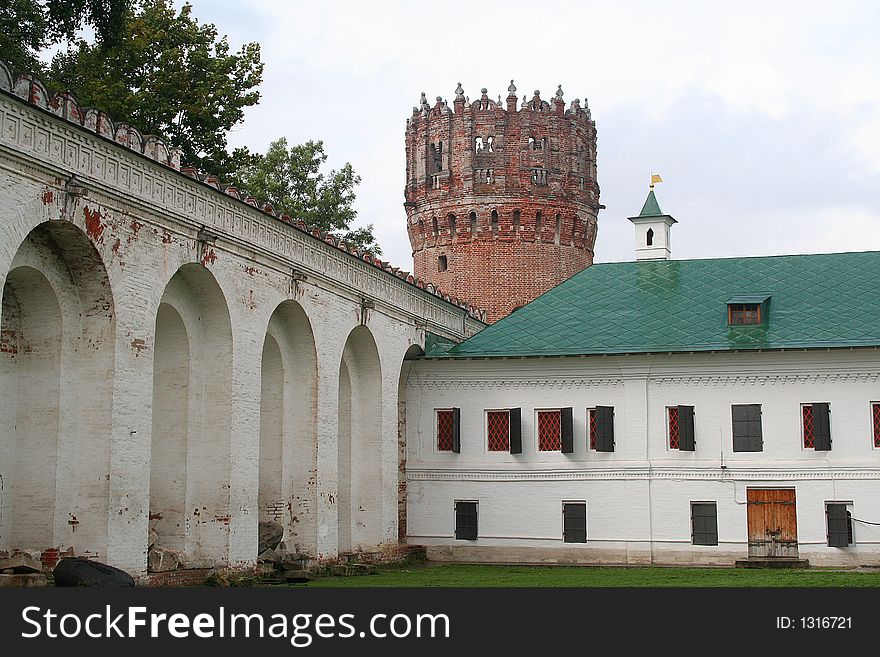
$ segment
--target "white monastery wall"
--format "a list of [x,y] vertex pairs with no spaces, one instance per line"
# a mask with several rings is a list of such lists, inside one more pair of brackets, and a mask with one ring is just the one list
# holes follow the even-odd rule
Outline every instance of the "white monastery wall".
[[[258,520],[276,518],[285,525],[287,545],[318,558],[349,550],[376,550],[398,542],[398,387],[405,354],[421,353],[427,331],[458,340],[482,326],[463,309],[395,274],[367,262],[191,177],[87,130],[21,99],[0,93],[0,279],[4,282],[0,383],[0,549],[74,550],[136,573],[145,572],[149,528],[157,531],[160,545],[184,549],[189,565],[249,565],[256,561]],[[371,384],[348,389],[353,431],[347,457],[339,458],[340,371],[344,362],[352,378]],[[340,512],[340,486],[350,481],[356,493]]]

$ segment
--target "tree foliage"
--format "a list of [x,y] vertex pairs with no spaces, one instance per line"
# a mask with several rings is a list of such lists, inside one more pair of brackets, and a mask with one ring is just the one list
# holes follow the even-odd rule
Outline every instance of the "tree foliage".
[[131,5],[131,0],[11,0],[1,0],[0,8],[0,58],[8,62],[16,72],[32,72],[44,78],[48,70],[37,56],[41,51],[66,39],[70,41],[83,26],[93,27],[96,43],[103,47],[117,42],[123,32],[126,13]]
[[237,53],[232,53],[226,37],[218,38],[217,28],[211,24],[200,24],[192,15],[192,6],[186,3],[177,14],[169,0],[140,0],[134,8],[127,11],[123,31],[115,42],[91,44],[81,40],[52,60],[50,75],[54,82],[74,91],[81,104],[105,109],[115,120],[131,122],[143,132],[160,135],[182,150],[183,163],[224,176],[239,165],[240,157],[231,157],[227,152],[227,135],[230,129],[243,120],[245,108],[258,103],[263,67],[258,43],[246,43]]
[[272,142],[264,155],[251,156],[250,161],[240,168],[235,177],[240,187],[259,199],[269,201],[276,212],[289,214],[293,219],[300,219],[343,237],[345,240],[377,255],[382,253],[375,239],[372,224],[356,229],[349,228],[358,213],[354,210],[355,188],[361,181],[349,162],[325,176],[321,170],[327,159],[322,141],[310,141],[290,147],[285,137]]

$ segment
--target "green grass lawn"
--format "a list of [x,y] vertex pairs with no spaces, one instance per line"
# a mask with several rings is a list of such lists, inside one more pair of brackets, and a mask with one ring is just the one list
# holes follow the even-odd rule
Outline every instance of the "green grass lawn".
[[880,572],[860,572],[816,569],[802,570],[711,568],[526,566],[465,565],[449,564],[425,564],[385,570],[373,575],[321,578],[306,585],[322,587],[608,587],[761,587],[880,587]]

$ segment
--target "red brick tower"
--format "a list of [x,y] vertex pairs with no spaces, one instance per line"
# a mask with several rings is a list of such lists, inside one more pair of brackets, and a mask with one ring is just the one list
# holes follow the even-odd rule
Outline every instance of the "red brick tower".
[[489,99],[484,88],[480,100],[469,104],[459,83],[453,110],[439,97],[432,108],[422,93],[421,104],[407,121],[406,138],[407,179],[405,193],[409,235],[413,251],[415,274],[452,295],[487,310],[487,320],[493,323],[592,263],[599,205],[599,189],[596,179],[596,129],[587,106],[582,108],[578,99],[566,110],[561,86],[550,103],[541,99],[538,91],[517,110],[516,88],[512,80],[505,105]]

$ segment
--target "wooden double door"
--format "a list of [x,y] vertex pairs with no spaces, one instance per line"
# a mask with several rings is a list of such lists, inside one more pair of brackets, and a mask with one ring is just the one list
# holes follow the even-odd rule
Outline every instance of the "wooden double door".
[[767,489],[747,488],[748,550],[749,557],[768,558],[777,557],[798,558],[797,522],[795,489],[791,488]]

